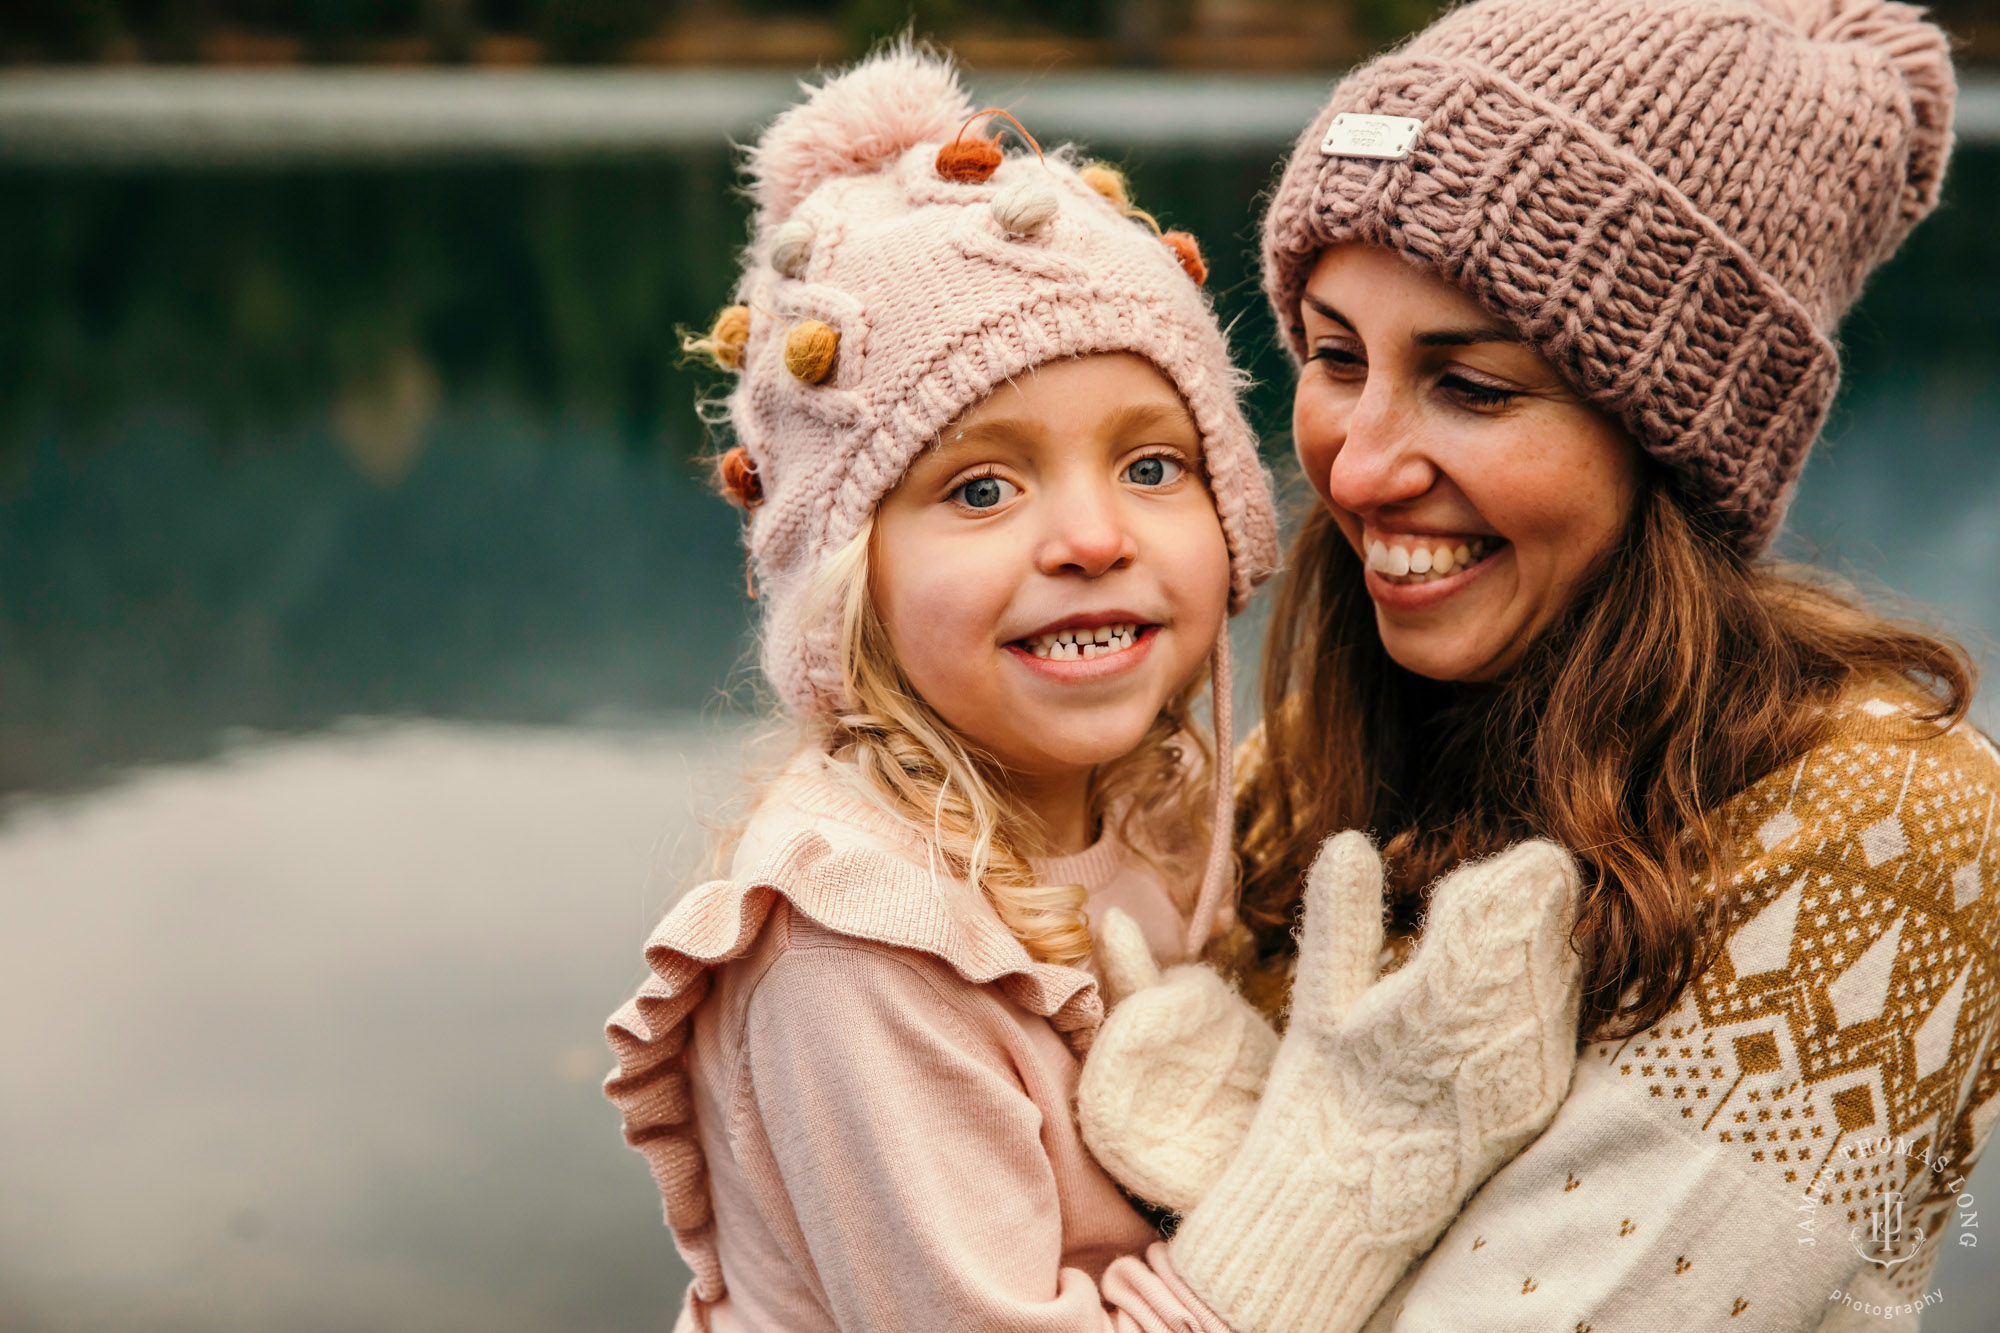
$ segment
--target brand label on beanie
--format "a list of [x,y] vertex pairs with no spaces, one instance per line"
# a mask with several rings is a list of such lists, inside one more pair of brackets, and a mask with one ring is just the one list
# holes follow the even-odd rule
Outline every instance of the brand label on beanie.
[[1400,159],[1409,156],[1423,124],[1418,118],[1354,113],[1340,113],[1335,116],[1321,147],[1323,154],[1381,159]]

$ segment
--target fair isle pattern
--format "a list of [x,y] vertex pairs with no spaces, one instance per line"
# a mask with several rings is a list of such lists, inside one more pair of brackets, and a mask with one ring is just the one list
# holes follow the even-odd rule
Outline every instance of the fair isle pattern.
[[[1663,1112],[1734,1159],[1739,1168],[1791,1194],[1810,1194],[1840,1225],[1859,1225],[1879,1199],[1898,1191],[1928,1238],[1927,1254],[1890,1270],[1896,1285],[1920,1293],[1948,1222],[1945,1185],[1969,1172],[2000,1108],[2000,1055],[1992,1040],[2000,1007],[2000,849],[1990,837],[2000,786],[2000,755],[1966,723],[1946,735],[1905,715],[1903,697],[1886,691],[1861,703],[1801,763],[1766,778],[1732,804],[1729,823],[1739,862],[1732,884],[1738,895],[1726,943],[1667,1020],[1626,1042],[1594,1044],[1581,1059],[1606,1063],[1643,1088]],[[1950,1165],[1930,1180],[1920,1164],[1941,1157]]]
[[[1434,1250],[1381,1305],[1366,1330],[1648,1333],[1658,1330],[1911,1328],[1827,1302],[1834,1289],[1879,1306],[1924,1301],[1937,1256],[1959,1226],[1947,1187],[1971,1172],[2000,1112],[2000,843],[1993,837],[2000,794],[2000,754],[1967,723],[1945,733],[1908,715],[1905,691],[1886,688],[1854,694],[1809,755],[1742,792],[1724,811],[1737,859],[1729,885],[1735,902],[1708,966],[1657,1025],[1624,1041],[1586,1044],[1567,1099],[1551,1126],[1476,1194]],[[1853,1244],[1892,1193],[1902,1200],[1902,1225],[1925,1238],[1894,1265],[1871,1264]]]

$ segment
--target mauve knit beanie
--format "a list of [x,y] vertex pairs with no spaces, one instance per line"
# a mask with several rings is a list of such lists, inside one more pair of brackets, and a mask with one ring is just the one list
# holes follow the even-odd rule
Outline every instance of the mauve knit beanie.
[[[1838,384],[1835,330],[1868,276],[1936,204],[1949,150],[1956,87],[1945,35],[1908,4],[1853,0],[1475,0],[1345,78],[1295,149],[1264,221],[1264,285],[1293,353],[1305,356],[1299,297],[1320,248],[1343,240],[1385,245],[1444,278],[1520,331],[1585,396],[1615,417],[1749,556],[1769,546]],[[1415,123],[1355,121],[1356,115],[1407,118]]]
[[1275,513],[1268,478],[1238,404],[1239,380],[1211,306],[1173,245],[1081,175],[1066,151],[1004,153],[968,125],[977,116],[948,61],[904,40],[826,82],[777,118],[749,153],[755,229],[738,290],[738,324],[720,358],[739,374],[728,404],[734,436],[755,478],[746,531],[762,612],[762,666],[779,697],[800,715],[825,716],[848,706],[836,623],[807,596],[814,572],[849,540],[940,430],[999,386],[1044,362],[1096,353],[1134,352],[1174,382],[1201,435],[1205,470],[1231,556],[1233,610],[1277,564]]

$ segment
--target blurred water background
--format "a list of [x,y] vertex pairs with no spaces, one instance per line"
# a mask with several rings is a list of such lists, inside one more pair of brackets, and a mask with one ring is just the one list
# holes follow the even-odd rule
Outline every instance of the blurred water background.
[[[699,817],[726,802],[745,767],[747,611],[734,513],[704,490],[695,400],[715,380],[677,365],[677,334],[725,302],[744,228],[724,137],[673,148],[396,157],[209,155],[51,160],[10,141],[0,124],[0,1070],[0,1329],[25,1330],[643,1329],[668,1327],[684,1281],[646,1174],[599,1095],[602,1019],[640,976],[639,945],[704,846]],[[1999,145],[1963,147],[1942,210],[1875,282],[1846,328],[1847,388],[1794,507],[1788,551],[1844,571],[1987,650],[2000,625]],[[1095,143],[1130,170],[1139,204],[1201,237],[1215,266],[1210,286],[1259,382],[1252,415],[1281,460],[1290,381],[1253,279],[1254,208],[1283,145],[1266,131],[1162,136],[1144,115]],[[1980,1251],[1952,1249],[1926,1330],[1964,1333],[2000,1324],[2000,1279]],[[1170,107],[1194,90],[1108,75],[1102,89]],[[1014,100],[1031,127],[1064,138],[1066,113],[1037,120],[1032,95]],[[2000,1172],[1989,1162],[1973,1188],[2000,1203]]]

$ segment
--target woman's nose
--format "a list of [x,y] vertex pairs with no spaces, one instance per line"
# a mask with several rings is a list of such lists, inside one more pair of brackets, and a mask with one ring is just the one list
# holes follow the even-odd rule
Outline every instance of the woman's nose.
[[1131,563],[1137,557],[1136,539],[1124,518],[1117,496],[1095,486],[1075,485],[1052,491],[1046,515],[1047,526],[1038,554],[1038,566],[1046,574],[1076,573],[1095,578]]
[[1423,445],[1422,415],[1397,386],[1371,379],[1347,416],[1344,437],[1329,463],[1325,486],[1327,497],[1342,509],[1359,513],[1412,500],[1426,493],[1436,482],[1436,469]]

